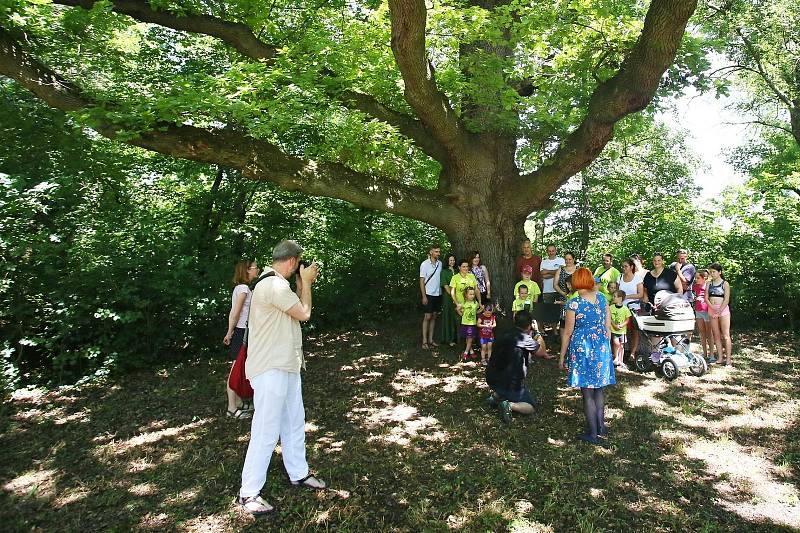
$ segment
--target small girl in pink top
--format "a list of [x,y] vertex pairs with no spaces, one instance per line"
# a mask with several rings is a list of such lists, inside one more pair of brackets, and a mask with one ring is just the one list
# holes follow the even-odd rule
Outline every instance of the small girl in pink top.
[[709,354],[713,354],[713,342],[710,329],[710,318],[708,312],[708,304],[706,298],[706,284],[708,277],[708,270],[697,270],[691,289],[693,297],[694,307],[696,318],[696,324],[699,334],[701,344],[705,358],[712,364],[717,359],[712,356],[709,360]]

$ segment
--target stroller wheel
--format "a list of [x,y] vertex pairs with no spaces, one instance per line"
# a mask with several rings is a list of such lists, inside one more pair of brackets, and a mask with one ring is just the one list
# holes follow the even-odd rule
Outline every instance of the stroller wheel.
[[641,354],[637,354],[635,360],[635,366],[637,371],[642,372],[650,372],[653,368],[653,364],[651,360],[649,355]]
[[677,378],[679,373],[678,368],[674,361],[670,358],[666,358],[662,360],[661,371],[664,376],[667,380],[672,381]]
[[706,361],[702,356],[693,353],[690,354],[692,359],[691,364],[689,368],[691,374],[695,376],[701,376],[707,372],[708,368]]

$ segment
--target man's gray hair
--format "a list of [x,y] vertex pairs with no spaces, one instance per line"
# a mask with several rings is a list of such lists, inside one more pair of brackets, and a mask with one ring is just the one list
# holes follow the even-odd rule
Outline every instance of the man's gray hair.
[[272,255],[273,261],[282,261],[298,257],[303,253],[303,248],[298,243],[293,240],[283,240],[277,244],[273,250]]

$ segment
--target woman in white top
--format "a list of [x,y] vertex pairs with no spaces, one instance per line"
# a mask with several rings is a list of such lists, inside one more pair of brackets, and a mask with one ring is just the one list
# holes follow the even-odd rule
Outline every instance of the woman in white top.
[[[634,314],[640,309],[640,301],[644,296],[644,289],[642,281],[644,275],[640,275],[635,262],[631,259],[627,259],[622,262],[622,274],[618,280],[619,288],[626,293],[626,297],[622,304],[629,307]],[[635,358],[638,349],[639,341],[639,332],[634,322],[629,330],[631,339],[630,344],[630,355]]]
[[[229,347],[229,352],[231,359],[235,360],[242,346],[248,318],[251,298],[251,291],[248,284],[259,276],[259,270],[255,261],[243,260],[236,264],[232,282],[234,286],[231,301],[231,309],[229,313],[227,333],[223,339],[223,344]],[[228,403],[227,410],[227,416],[239,419],[251,417],[251,410],[247,409],[240,397],[228,386],[228,379],[226,379],[226,387]]]

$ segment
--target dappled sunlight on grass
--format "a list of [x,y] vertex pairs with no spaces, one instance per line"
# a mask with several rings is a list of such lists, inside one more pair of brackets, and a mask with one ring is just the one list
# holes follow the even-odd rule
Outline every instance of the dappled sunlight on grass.
[[154,484],[150,483],[140,483],[132,486],[128,488],[128,492],[134,495],[139,496],[145,496],[153,494],[157,492],[157,488]]
[[800,398],[790,396],[796,391],[787,385],[787,379],[798,379],[797,353],[792,354],[794,362],[790,363],[785,352],[781,355],[770,354],[764,346],[758,345],[741,351],[735,369],[713,366],[709,374],[700,379],[682,377],[672,384],[656,378],[635,389],[626,389],[625,400],[633,407],[645,407],[666,420],[666,426],[653,433],[672,452],[663,454],[660,460],[674,464],[669,475],[678,478],[690,476],[692,471],[683,466],[684,459],[698,461],[716,493],[716,501],[725,510],[749,521],[772,521],[788,526],[800,527],[800,497],[790,467],[776,465],[777,449],[783,446],[786,432],[797,426],[800,418]]
[[382,433],[370,435],[366,441],[371,442],[376,441],[404,446],[410,445],[413,439],[442,442],[447,440],[447,433],[440,428],[439,422],[436,418],[429,416],[420,416],[416,407],[403,403],[397,403],[391,398],[383,396],[375,399],[373,403],[378,405],[355,408],[351,411],[351,419],[359,423],[366,429],[371,430],[382,429]]
[[734,357],[735,369],[714,368],[702,378],[685,375],[671,383],[654,375],[622,371],[607,397],[608,441],[601,449],[574,440],[583,423],[580,391],[565,387],[563,373],[551,362],[538,362],[531,368],[529,386],[541,403],[532,417],[515,416],[511,425],[502,424],[498,411],[482,406],[487,390],[480,365],[458,363],[458,348],[423,351],[418,345],[416,322],[412,328],[320,335],[306,342],[308,371],[303,374],[307,450],[311,467],[331,488],[318,493],[289,488],[279,447],[271,463],[264,495],[279,511],[271,518],[256,521],[234,504],[251,421],[225,418],[222,384],[230,362],[197,360],[120,379],[114,386],[85,386],[53,391],[21,391],[0,410],[0,516],[16,530],[113,530],[229,531],[247,529],[277,531],[499,531],[522,532],[587,531],[772,531],[800,526],[797,501],[800,478],[800,395],[796,387],[800,374],[796,340],[782,336],[774,346],[766,336]]
[[227,530],[229,527],[228,517],[224,516],[221,513],[208,516],[202,516],[188,520],[181,524],[177,525],[176,530],[183,531],[194,533],[214,533]]
[[713,441],[698,439],[686,448],[687,456],[704,461],[710,473],[717,477],[718,481],[714,485],[720,496],[719,503],[730,511],[748,519],[770,519],[788,526],[797,526],[800,522],[800,494],[796,485],[781,479],[786,475],[784,471],[767,458],[760,456],[759,452],[742,446],[732,440],[722,439]]
[[408,369],[401,369],[396,374],[391,386],[401,396],[412,396],[417,394],[424,389],[431,387],[435,387],[440,391],[444,393],[451,393],[455,392],[462,386],[469,384],[474,383],[475,379],[471,378],[467,375],[455,375],[435,376],[428,372],[416,371]]
[[2,485],[3,490],[14,494],[18,496],[22,496],[40,498],[48,498],[52,496],[56,478],[58,475],[57,471],[53,469],[46,469],[42,470],[29,470]]
[[60,494],[53,500],[52,504],[55,509],[59,509],[63,507],[75,504],[88,497],[92,494],[90,491],[83,489],[74,489],[69,492]]
[[[211,419],[205,419],[199,421],[176,427],[171,427],[159,430],[141,434],[121,442],[115,442],[113,445],[113,454],[118,455],[126,453],[133,448],[144,445],[156,443],[161,440],[167,438],[177,437],[181,440],[190,440],[196,437],[187,433],[192,430],[209,423]],[[106,447],[101,447],[100,450],[106,450]]]
[[341,453],[345,444],[345,440],[337,440],[336,434],[333,432],[326,432],[324,435],[318,436],[309,443],[314,449],[326,454],[332,454]]

